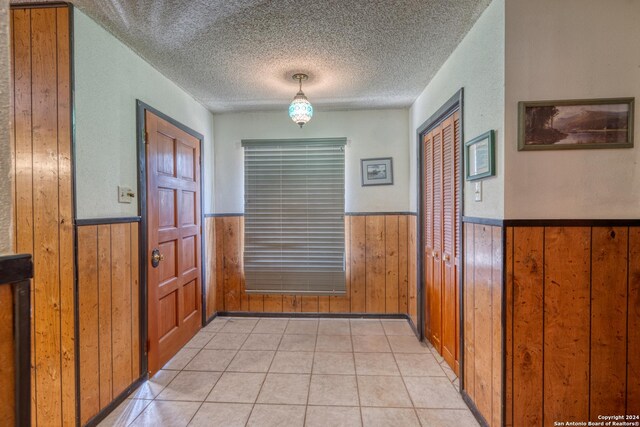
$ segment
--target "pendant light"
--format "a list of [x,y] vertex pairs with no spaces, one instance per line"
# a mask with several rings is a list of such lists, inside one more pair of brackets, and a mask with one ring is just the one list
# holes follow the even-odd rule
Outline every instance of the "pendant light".
[[293,79],[299,81],[299,90],[289,107],[289,117],[302,128],[313,116],[313,108],[302,90],[302,81],[308,79],[308,75],[301,73],[297,73],[292,76]]

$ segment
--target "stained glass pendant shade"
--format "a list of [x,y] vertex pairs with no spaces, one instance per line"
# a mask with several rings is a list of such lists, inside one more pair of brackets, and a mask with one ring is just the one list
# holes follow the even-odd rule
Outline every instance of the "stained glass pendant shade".
[[289,117],[302,128],[313,116],[313,108],[302,90],[302,81],[308,79],[308,75],[299,73],[301,74],[294,74],[292,78],[299,81],[299,90],[289,107]]

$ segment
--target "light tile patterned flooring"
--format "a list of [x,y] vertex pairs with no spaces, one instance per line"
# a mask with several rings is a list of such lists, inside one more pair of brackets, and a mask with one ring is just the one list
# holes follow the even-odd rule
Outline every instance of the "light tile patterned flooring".
[[458,379],[435,350],[419,343],[406,320],[343,319],[230,318],[218,317],[201,331],[160,371],[117,408],[102,422],[101,426],[258,426],[262,427],[279,426],[395,426],[472,427],[478,424],[458,393]]

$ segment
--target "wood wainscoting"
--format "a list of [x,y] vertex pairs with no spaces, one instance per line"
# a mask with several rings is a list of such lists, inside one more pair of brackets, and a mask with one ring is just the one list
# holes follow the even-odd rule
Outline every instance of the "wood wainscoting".
[[32,425],[74,425],[76,421],[76,396],[74,303],[74,247],[71,130],[71,109],[70,6],[35,7],[15,5],[11,9],[12,121],[11,135],[13,146],[14,174],[14,252],[32,254],[34,266],[31,307],[32,314]]
[[133,222],[78,226],[78,302],[79,376],[80,420],[83,425],[111,403],[141,376],[140,360],[139,269],[139,223]]
[[598,415],[640,414],[640,227],[621,220],[610,225],[574,226],[524,226],[506,227],[506,426],[552,426],[555,421],[598,421]]
[[503,337],[502,328],[503,311],[502,307],[503,293],[503,227],[491,225],[464,222],[464,262],[463,301],[464,321],[462,326],[464,342],[463,377],[463,390],[487,423],[492,426],[502,426],[503,385],[502,363],[503,359],[502,344]]
[[408,314],[417,325],[416,271],[416,216],[411,214],[359,215],[345,216],[345,226],[347,270],[347,292],[345,296],[258,295],[245,293],[242,258],[244,218],[240,215],[207,217],[205,221],[207,287],[207,318],[218,312],[277,312],[362,313],[391,313]]

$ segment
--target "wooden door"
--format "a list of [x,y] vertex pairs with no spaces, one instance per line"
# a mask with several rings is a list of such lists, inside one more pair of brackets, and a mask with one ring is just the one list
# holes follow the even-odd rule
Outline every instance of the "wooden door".
[[425,285],[425,331],[427,337],[456,373],[458,372],[459,348],[459,322],[458,273],[460,262],[460,232],[459,228],[460,206],[459,196],[460,168],[460,152],[459,113],[455,112],[441,123],[423,136],[423,193],[424,253],[423,258]]
[[[200,140],[146,110],[147,211],[148,333],[148,368],[151,375],[157,371],[191,339],[201,326],[201,287]],[[157,264],[154,268],[154,257]]]

